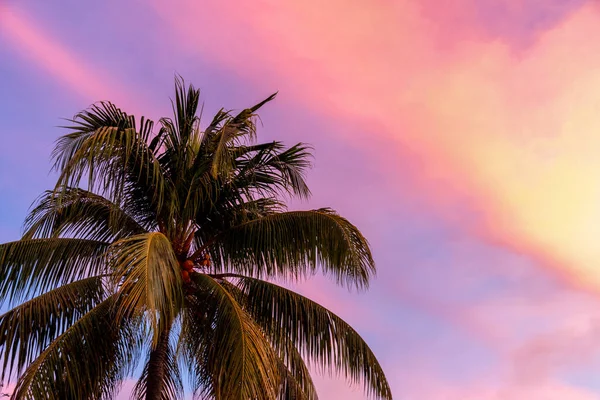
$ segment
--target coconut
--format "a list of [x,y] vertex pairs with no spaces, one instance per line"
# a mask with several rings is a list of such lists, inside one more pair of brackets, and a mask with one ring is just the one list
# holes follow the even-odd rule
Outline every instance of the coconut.
[[194,266],[194,265],[193,261],[188,259],[183,262],[182,267],[185,270],[189,271],[193,270]]
[[186,270],[182,270],[181,272],[182,278],[184,281],[184,282],[188,282],[190,279],[189,272]]

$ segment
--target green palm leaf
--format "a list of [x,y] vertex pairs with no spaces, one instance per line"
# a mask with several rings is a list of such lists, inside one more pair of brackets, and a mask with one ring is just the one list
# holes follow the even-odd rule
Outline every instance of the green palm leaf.
[[105,268],[104,255],[108,247],[108,243],[84,239],[58,238],[48,239],[30,239],[7,243],[0,245],[0,303],[7,301],[11,303],[52,289],[59,285],[90,276],[96,276],[106,272]]
[[350,378],[355,382],[363,382],[368,393],[380,399],[391,399],[391,392],[384,373],[372,351],[356,331],[334,313],[305,297],[272,283],[250,278],[239,278],[238,286],[245,295],[245,307],[259,325],[267,332],[270,339],[276,348],[288,348],[288,340],[295,344],[303,355],[314,361],[322,368],[332,367]]
[[279,399],[284,400],[318,400],[318,395],[309,371],[300,353],[292,343],[282,336],[280,345],[278,348],[279,357],[281,361],[281,375],[283,379],[280,390]]
[[314,273],[318,267],[342,284],[366,287],[371,276],[375,271],[373,259],[367,242],[358,229],[345,219],[329,209],[322,209],[311,211],[297,211],[273,214],[238,225],[218,235],[213,246],[213,252],[218,264],[223,265],[223,271],[242,273],[258,277],[286,277],[291,275],[297,278]]
[[183,295],[181,287],[182,283],[178,264],[169,239],[159,232],[151,232],[116,241],[111,247],[109,261],[114,272],[112,276],[113,282],[118,288],[118,293],[120,301],[117,317],[145,314],[154,333],[153,344],[158,343],[159,333],[172,324],[182,307]]
[[234,117],[227,118],[223,119],[222,125],[211,137],[212,141],[208,144],[212,157],[211,173],[215,178],[220,174],[226,174],[232,166],[233,156],[231,149],[232,145],[237,144],[240,139],[245,137],[252,141],[255,137],[256,133],[255,117],[256,118],[255,112],[265,104],[275,98],[275,93],[254,106],[242,111]]
[[71,325],[103,300],[105,296],[102,277],[92,277],[66,284],[23,303],[0,316],[0,357],[3,361],[3,366],[1,380],[11,375],[14,368],[18,373],[22,372],[22,368],[33,361],[55,338]]
[[[318,399],[315,387],[306,364],[296,346],[285,334],[277,336],[277,341],[269,343],[277,355],[281,381],[280,384],[280,390],[278,399],[293,399],[314,400]],[[219,282],[236,300],[244,309],[252,315],[252,310],[247,306],[252,303],[247,297],[247,294],[241,288],[222,278],[216,277]],[[268,336],[270,328],[263,331]]]
[[239,146],[233,151],[237,153],[236,164],[236,173],[230,184],[236,190],[240,190],[247,194],[253,191],[265,196],[272,196],[282,194],[290,194],[304,198],[308,198],[311,194],[304,178],[306,171],[311,165],[308,159],[311,155],[309,146],[299,143],[287,149],[281,142],[275,142],[252,146]]
[[110,297],[93,308],[47,346],[45,350],[30,364],[18,381],[12,396],[14,400],[65,399],[111,399],[123,378],[132,372],[133,362],[137,356],[135,349],[140,342],[139,329],[131,325],[116,325],[112,311],[116,298]]
[[74,125],[66,127],[73,132],[60,138],[53,153],[56,168],[60,173],[55,192],[63,188],[77,187],[86,172],[88,176],[87,187],[93,191],[97,188],[104,192],[111,193],[111,200],[119,203],[126,193],[137,190],[138,197],[136,201],[142,200],[139,195],[151,196],[158,204],[162,203],[166,183],[162,172],[162,168],[153,151],[149,148],[148,143],[152,132],[153,122],[142,117],[140,123],[142,130],[136,130],[135,118],[126,114],[111,103],[102,102],[80,113],[71,121]]
[[229,292],[214,279],[204,274],[196,274],[194,278],[195,283],[214,301],[216,311],[214,323],[214,330],[210,347],[203,349],[207,351],[205,355],[207,360],[206,365],[211,374],[212,381],[215,398],[224,400],[237,399],[269,398],[274,399],[278,392],[278,385],[281,380],[276,355],[271,348],[262,332]]
[[79,188],[64,188],[62,196],[57,196],[53,191],[47,191],[26,219],[24,239],[30,239],[36,237],[55,237],[67,235],[80,238],[103,241],[108,241],[142,233],[146,231],[135,219],[119,206],[101,196]]

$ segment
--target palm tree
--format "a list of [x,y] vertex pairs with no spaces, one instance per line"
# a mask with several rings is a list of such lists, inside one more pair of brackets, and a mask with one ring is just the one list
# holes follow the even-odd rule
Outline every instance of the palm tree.
[[134,375],[140,358],[146,358],[133,397],[149,399],[182,399],[186,375],[198,399],[317,399],[317,394],[306,364],[343,374],[374,398],[391,399],[391,393],[383,371],[371,350],[355,330],[328,309],[273,282],[284,279],[300,279],[321,271],[345,286],[365,288],[375,269],[368,243],[358,229],[331,209],[288,212],[282,200],[294,196],[305,198],[311,195],[303,177],[309,164],[310,148],[301,143],[286,148],[280,141],[255,144],[255,112],[275,95],[237,114],[221,109],[202,132],[198,113],[199,91],[177,78],[172,118],[160,118],[157,131],[152,120],[134,118],[107,101],[99,103],[69,119],[68,133],[58,139],[53,155],[59,176],[56,187],[42,195],[26,219],[23,238],[0,246],[0,297],[14,307],[0,317],[0,358],[3,362],[1,380],[19,376],[12,399],[106,399],[114,396],[124,378]]

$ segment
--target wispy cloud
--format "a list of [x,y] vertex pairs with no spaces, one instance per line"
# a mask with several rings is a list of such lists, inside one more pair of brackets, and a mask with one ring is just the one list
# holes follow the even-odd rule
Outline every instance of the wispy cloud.
[[[474,2],[459,2],[458,11],[474,9],[475,16],[466,15],[467,21],[495,21],[498,15],[506,19],[523,21],[523,35],[535,39],[527,48],[516,50],[515,38],[486,30],[483,22],[467,26],[480,34],[453,33],[457,23],[453,13],[429,15],[414,2],[376,3],[368,7],[358,2],[330,3],[318,6],[310,2],[284,4],[264,1],[250,9],[243,4],[229,10],[215,2],[199,4],[179,0],[174,7],[155,1],[158,11],[182,34],[178,36],[187,48],[198,48],[220,63],[258,82],[284,82],[286,91],[315,110],[343,120],[366,121],[374,128],[362,136],[343,136],[344,140],[361,143],[369,135],[386,136],[391,150],[401,159],[413,158],[416,171],[395,170],[397,179],[406,174],[417,176],[426,199],[446,207],[466,200],[483,215],[483,223],[470,227],[518,249],[538,254],[543,261],[562,265],[575,282],[600,286],[600,277],[593,267],[600,257],[594,238],[598,236],[600,190],[594,182],[600,169],[595,150],[600,144],[595,133],[600,127],[595,114],[598,80],[596,72],[600,59],[597,43],[586,39],[597,35],[600,17],[594,4],[571,9],[554,3],[501,2],[502,13],[495,15],[493,6],[475,8]],[[545,17],[525,32],[525,23],[537,13]],[[198,21],[210,31],[217,30],[219,35],[212,36],[193,28]],[[449,52],[440,47],[440,39],[453,43]],[[225,31],[214,21],[230,21]],[[380,166],[394,172],[395,165]]]
[[[240,92],[280,89],[281,114],[266,126],[284,128],[290,119],[302,133],[306,116],[331,128],[325,133],[307,130],[303,140],[317,141],[318,176],[310,176],[317,190],[316,201],[339,208],[353,220],[359,220],[378,249],[379,279],[366,297],[345,297],[318,281],[302,290],[332,308],[368,335],[390,341],[373,344],[386,361],[397,356],[386,368],[399,398],[438,400],[588,400],[599,396],[563,382],[561,371],[589,366],[584,356],[597,351],[597,294],[600,286],[598,238],[600,233],[599,136],[600,43],[592,39],[600,33],[598,6],[580,1],[455,0],[443,11],[435,1],[365,2],[359,1],[235,2],[177,0],[151,2],[163,24],[154,27],[185,61],[193,54],[216,69],[229,71],[244,84]],[[59,23],[45,25],[16,5],[0,6],[0,29],[16,54],[88,101],[123,98],[118,104],[141,104],[116,79],[59,40],[53,31]],[[318,380],[325,399],[340,393],[362,399],[362,392],[338,388],[338,381]],[[447,371],[459,363],[487,370],[458,378]],[[455,329],[469,340],[451,340],[434,346],[428,339],[453,336]],[[480,344],[491,349],[489,357],[465,354]],[[569,286],[591,288],[591,295],[578,293]],[[393,339],[401,332],[413,348]],[[404,239],[422,230],[417,242]],[[457,243],[461,237],[470,237],[468,244]],[[420,329],[437,335],[419,335]],[[416,310],[410,316],[402,307]],[[441,234],[443,225],[453,228]]]
[[15,5],[7,4],[0,4],[0,29],[6,42],[19,57],[26,63],[32,65],[52,79],[61,82],[68,92],[77,94],[87,101],[84,106],[94,101],[107,100],[116,101],[125,106],[138,104],[144,99],[133,99],[126,92],[126,88],[117,83],[100,68],[95,67],[86,62],[77,51],[66,46],[40,21],[33,18],[21,8]]

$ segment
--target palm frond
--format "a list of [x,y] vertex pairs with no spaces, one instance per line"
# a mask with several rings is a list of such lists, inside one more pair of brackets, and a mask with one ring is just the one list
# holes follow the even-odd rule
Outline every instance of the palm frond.
[[99,102],[88,109],[77,114],[74,118],[69,120],[73,125],[63,127],[73,132],[58,139],[58,141],[52,155],[55,161],[54,167],[59,170],[63,170],[79,150],[85,141],[95,134],[99,129],[113,128],[117,130],[122,130],[131,128],[134,123],[134,119],[121,110],[113,104],[109,102]]
[[245,295],[244,307],[266,333],[276,348],[288,348],[288,340],[297,346],[303,356],[316,363],[317,366],[323,369],[331,368],[357,383],[362,382],[368,395],[382,399],[392,399],[391,391],[382,369],[370,348],[353,328],[336,315],[322,306],[301,295],[272,283],[251,278],[239,278],[237,285]]
[[255,122],[256,116],[255,112],[265,104],[275,99],[276,93],[263,100],[254,106],[243,110],[234,117],[223,119],[222,125],[218,131],[211,136],[213,143],[208,145],[212,156],[212,163],[211,172],[214,178],[221,174],[226,174],[231,170],[233,160],[231,147],[239,142],[240,139],[245,138],[252,141],[256,135],[256,126]]
[[181,180],[189,164],[193,162],[196,153],[200,144],[199,137],[199,117],[196,115],[199,102],[200,91],[192,85],[186,87],[185,83],[181,77],[177,76],[175,80],[175,99],[171,101],[174,115],[174,119],[168,118],[161,118],[160,121],[162,134],[164,137],[165,151],[160,157],[160,161],[171,178],[176,181]]
[[31,296],[48,291],[60,285],[91,276],[96,276],[106,272],[104,258],[105,252],[108,248],[108,244],[103,242],[84,239],[60,238],[51,238],[49,239],[33,239],[11,242],[0,245],[0,303],[7,301],[11,303],[19,301]]
[[144,312],[147,317],[149,324],[153,331],[153,342],[156,346],[159,335],[166,327],[170,326],[181,310],[183,302],[182,282],[179,265],[170,242],[161,232],[151,232],[116,241],[111,247],[109,262],[114,272],[112,276],[114,284],[118,286],[118,294],[121,298],[117,318],[129,315],[138,315]]
[[[307,366],[295,344],[285,335],[277,335],[277,340],[270,342],[277,355],[277,360],[282,380],[280,384],[280,391],[278,397],[281,400],[318,400],[318,396],[311,376]],[[246,311],[249,311],[252,317],[253,310],[247,306],[253,302],[247,298],[247,292],[234,284],[226,280],[217,278],[222,286],[232,294],[232,295]],[[269,339],[270,329],[265,330]]]
[[146,231],[139,223],[122,208],[111,201],[101,196],[80,188],[64,188],[60,197],[52,191],[47,191],[41,196],[37,206],[32,210],[26,219],[24,239],[57,237],[66,235],[83,239],[110,241],[128,236],[142,233]]
[[13,400],[68,399],[108,399],[113,398],[123,378],[132,372],[137,356],[136,347],[141,342],[139,334],[140,328],[129,319],[119,326],[115,324],[113,313],[115,298],[110,297],[89,311],[52,342],[45,349],[27,368],[19,378],[12,396]]
[[98,304],[104,300],[105,292],[102,282],[102,277],[92,277],[66,284],[23,303],[0,316],[0,359],[4,361],[0,381],[11,375],[15,371],[20,374],[24,366],[32,362],[53,340],[78,319]]
[[306,170],[311,166],[309,159],[311,155],[309,146],[299,143],[287,149],[279,142],[273,142],[271,146],[262,148],[254,153],[245,153],[243,157],[236,161],[237,173],[231,184],[236,188],[254,191],[267,196],[282,194],[288,194],[306,198],[310,197],[310,191],[305,181]]
[[68,187],[77,187],[83,176],[87,174],[88,178],[87,187],[93,192],[95,187],[111,195],[111,199],[119,204],[127,187],[133,185],[139,187],[148,196],[152,196],[157,203],[161,203],[166,185],[160,165],[154,153],[148,147],[153,125],[152,121],[141,118],[141,131],[136,129],[135,118],[126,114],[111,103],[102,102],[79,114],[71,121],[73,125],[65,127],[73,132],[63,136],[58,140],[54,151],[55,167],[60,173],[55,191]]
[[98,178],[102,178],[105,190],[118,183],[113,180],[123,175],[123,167],[119,172],[114,161],[127,159],[133,155],[137,139],[137,133],[134,128],[134,118],[128,115],[110,103],[103,102],[93,106],[88,110],[81,112],[71,121],[73,125],[64,127],[73,132],[58,139],[54,153],[55,167],[60,173],[57,186],[74,187],[79,186],[80,180],[86,171],[89,171],[88,185],[91,189],[95,187]]
[[281,380],[276,355],[266,339],[263,333],[250,317],[241,307],[230,293],[214,279],[204,274],[194,274],[194,282],[205,296],[211,299],[215,308],[214,319],[211,324],[213,328],[208,340],[209,345],[197,350],[200,363],[210,372],[214,397],[220,399],[237,399],[276,398]]
[[277,400],[318,400],[318,396],[314,387],[310,388],[315,392],[307,392],[300,381],[285,365],[281,360],[281,374],[285,377],[281,385]]
[[291,341],[284,337],[282,337],[278,344],[280,345],[278,349],[281,371],[280,373],[283,378],[280,389],[279,400],[318,400],[318,395],[308,368],[303,359],[300,353]]
[[198,107],[200,94],[200,90],[195,89],[193,85],[188,85],[187,90],[183,78],[177,76],[176,80],[175,101],[173,104],[173,110],[179,138],[178,143],[173,143],[174,146],[183,149],[189,144],[189,139],[193,136],[194,132],[197,128],[198,120],[196,114]]
[[268,216],[275,213],[283,212],[287,210],[285,204],[275,198],[260,198],[253,200],[244,200],[215,203],[212,207],[200,208],[195,218],[195,223],[203,228],[196,231],[196,248],[201,248],[204,244],[214,241],[217,236],[222,232],[247,222]]
[[367,287],[371,276],[376,271],[368,243],[360,231],[347,220],[330,209],[320,209],[311,211],[296,211],[273,214],[238,225],[218,235],[212,248],[216,265],[228,272],[235,272],[258,277],[278,277],[285,278],[290,275],[299,278],[315,272],[319,266],[324,273],[333,276],[339,284],[353,285],[359,288]]

